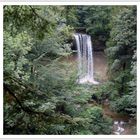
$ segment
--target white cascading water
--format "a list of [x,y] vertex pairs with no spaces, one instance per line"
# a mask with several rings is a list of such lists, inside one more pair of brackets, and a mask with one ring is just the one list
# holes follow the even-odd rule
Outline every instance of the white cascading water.
[[91,37],[89,35],[83,34],[74,34],[74,35],[76,42],[77,49],[78,53],[78,83],[87,83],[98,84],[98,82],[94,80],[94,74],[93,61],[93,57],[92,46]]

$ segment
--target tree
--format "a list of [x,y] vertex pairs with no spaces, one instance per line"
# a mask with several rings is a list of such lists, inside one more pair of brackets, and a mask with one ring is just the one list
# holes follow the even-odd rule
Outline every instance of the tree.
[[[51,70],[55,67],[58,59],[66,54],[70,53],[69,45],[67,42],[67,38],[70,36],[71,28],[61,21],[65,20],[64,19],[63,14],[63,7],[59,7],[48,6],[44,7],[36,6],[5,6],[4,9],[4,108],[4,133],[13,134],[23,133],[21,134],[30,133],[44,133],[44,128],[42,131],[39,127],[35,129],[37,127],[37,123],[33,125],[30,124],[42,117],[41,125],[45,120],[43,118],[48,116],[52,117],[51,114],[54,111],[56,103],[54,103],[53,98],[49,95],[55,94],[53,87],[49,87],[49,85],[53,79]],[[41,64],[43,56],[48,56],[47,64],[51,66],[51,67]],[[54,83],[54,88],[61,80],[59,75],[58,80],[55,85]],[[45,84],[46,81],[50,82],[47,87]],[[58,76],[59,71],[58,74],[56,70],[56,76]],[[45,74],[46,68],[48,70]],[[23,120],[19,122],[22,118]],[[42,71],[39,70],[44,70],[44,72]],[[49,17],[52,16],[52,18]],[[54,101],[57,102],[57,100]]]
[[[133,56],[136,49],[136,7],[134,6],[125,6],[118,13],[114,15],[112,20],[111,23],[112,29],[110,35],[110,39],[107,44],[108,48],[107,47],[107,52],[109,63],[111,79],[113,83],[114,83],[112,88],[116,91],[117,91],[117,95],[114,99],[114,96],[113,98],[114,102],[112,104],[115,109],[120,112],[127,112],[128,114],[132,114],[131,113],[127,111],[132,109],[130,108],[134,108],[134,105],[132,105],[131,100],[132,97],[128,95],[130,95],[129,85],[128,82],[133,81],[133,77],[135,77],[131,74],[130,74],[132,70]],[[137,93],[134,93],[134,97],[135,95]]]

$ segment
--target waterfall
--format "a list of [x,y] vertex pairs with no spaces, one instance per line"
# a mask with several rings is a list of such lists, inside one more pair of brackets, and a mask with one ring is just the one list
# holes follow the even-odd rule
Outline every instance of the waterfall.
[[94,80],[94,72],[93,55],[92,46],[91,37],[89,35],[83,34],[74,34],[74,35],[76,42],[77,49],[78,55],[78,83],[86,83],[90,82],[88,83],[98,84],[98,82]]

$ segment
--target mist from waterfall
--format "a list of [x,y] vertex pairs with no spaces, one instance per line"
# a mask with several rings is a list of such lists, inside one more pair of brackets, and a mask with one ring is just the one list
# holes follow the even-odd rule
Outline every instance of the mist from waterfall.
[[75,34],[74,35],[76,42],[77,49],[78,55],[78,83],[89,83],[98,84],[98,82],[94,80],[94,74],[93,53],[92,47],[91,36],[90,36],[86,34],[77,34],[79,33]]

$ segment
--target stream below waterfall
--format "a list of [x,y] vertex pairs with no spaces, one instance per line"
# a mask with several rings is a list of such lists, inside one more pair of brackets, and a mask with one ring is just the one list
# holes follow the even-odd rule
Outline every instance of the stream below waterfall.
[[128,115],[121,114],[111,111],[111,109],[110,109],[108,104],[103,104],[102,107],[104,112],[104,116],[105,115],[111,118],[112,118],[113,122],[113,127],[112,134],[115,135],[131,135],[133,134],[133,130],[132,127],[133,129],[132,125],[133,127],[136,123],[136,121],[131,119]]

